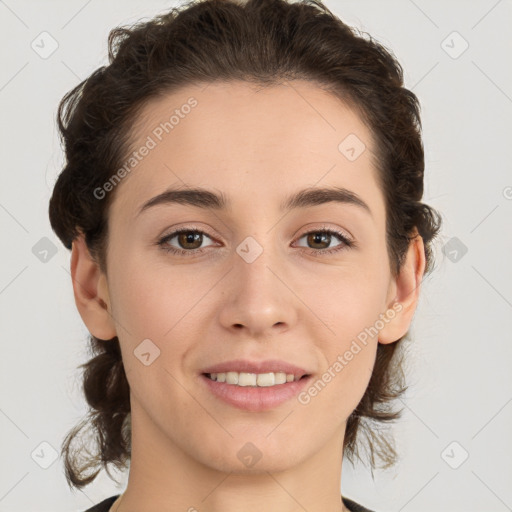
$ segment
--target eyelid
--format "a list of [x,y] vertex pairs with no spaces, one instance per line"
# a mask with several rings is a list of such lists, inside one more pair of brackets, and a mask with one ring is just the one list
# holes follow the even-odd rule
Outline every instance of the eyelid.
[[[346,231],[338,227],[331,227],[324,224],[320,226],[312,226],[305,228],[299,236],[295,236],[293,240],[299,240],[305,236],[312,233],[327,233],[332,236],[337,236],[342,245],[329,249],[320,249],[316,250],[302,246],[297,247],[303,252],[314,253],[318,256],[327,255],[340,252],[346,249],[354,248],[358,247],[352,235],[347,233]],[[184,232],[193,232],[205,235],[216,243],[216,237],[210,234],[208,229],[196,226],[185,226],[175,228],[166,234],[161,235],[156,243],[160,247],[167,252],[176,254],[180,256],[185,255],[192,257],[208,250],[208,248],[193,249],[189,250],[178,248],[171,246],[166,246],[167,242],[176,236]]]
[[[158,237],[157,243],[165,239],[169,240],[184,232],[196,232],[206,236],[216,243],[217,237],[211,234],[208,230],[201,227],[193,226],[181,226],[171,230],[167,233],[165,233]],[[193,250],[190,250],[186,252],[193,252]]]
[[[322,224],[319,226],[312,226],[306,227],[300,236],[296,234],[292,235],[296,238],[299,237],[299,238],[311,232],[319,231],[333,231],[338,232],[350,241],[355,242],[354,238],[351,233],[347,230],[342,228],[336,227],[332,227],[326,224]],[[215,240],[217,237],[210,232],[209,228],[199,227],[196,225],[186,225],[170,229],[167,234],[167,230],[161,235],[158,237],[159,239],[164,238],[171,235],[175,235],[182,231],[200,231],[208,235],[210,238]]]
[[332,227],[325,225],[318,227],[311,227],[303,232],[300,236],[296,237],[296,241],[312,233],[327,233],[331,236],[337,237],[341,241],[341,246],[337,246],[333,248],[316,250],[301,246],[298,247],[302,252],[306,252],[319,257],[332,255],[335,254],[339,254],[343,251],[349,249],[356,249],[358,246],[352,235],[347,235],[345,231],[337,227]]
[[312,232],[316,232],[329,231],[336,232],[341,235],[345,237],[348,241],[355,242],[354,238],[350,232],[346,229],[321,223],[320,225],[307,226],[299,237],[299,238],[303,236]]

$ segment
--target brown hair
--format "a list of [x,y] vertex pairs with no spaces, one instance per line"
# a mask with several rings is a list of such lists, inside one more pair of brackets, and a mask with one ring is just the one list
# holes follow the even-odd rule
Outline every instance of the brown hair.
[[[424,240],[427,274],[432,268],[431,243],[441,227],[441,218],[435,210],[422,203],[424,162],[419,103],[415,95],[403,86],[403,70],[391,53],[368,35],[346,25],[318,0],[289,1],[285,0],[192,0],[148,21],[112,30],[109,35],[109,65],[101,67],[64,96],[59,106],[57,120],[65,151],[66,163],[56,182],[49,206],[50,225],[65,246],[71,249],[73,239],[82,232],[90,252],[106,274],[107,225],[108,211],[114,192],[99,201],[93,192],[110,178],[129,154],[131,130],[140,111],[149,100],[174,91],[189,84],[241,80],[263,86],[271,86],[295,79],[307,80],[318,84],[357,110],[375,138],[379,185],[385,197],[387,250],[393,277],[398,274],[411,240],[419,234]],[[109,475],[108,463],[123,469],[131,455],[129,387],[123,367],[118,338],[102,341],[90,335],[92,359],[83,365],[83,390],[91,410],[87,418],[69,432],[62,445],[68,484],[79,488],[93,481],[103,466]],[[354,454],[361,459],[358,449],[360,433],[365,435],[372,470],[376,466],[374,454],[388,467],[396,461],[396,453],[392,445],[377,427],[400,417],[401,411],[394,411],[390,405],[406,390],[402,368],[403,351],[396,350],[407,335],[388,345],[379,344],[373,373],[363,398],[348,419],[343,452],[352,463]],[[90,428],[98,445],[96,453],[85,452],[85,445],[72,449],[72,443],[86,426]]]

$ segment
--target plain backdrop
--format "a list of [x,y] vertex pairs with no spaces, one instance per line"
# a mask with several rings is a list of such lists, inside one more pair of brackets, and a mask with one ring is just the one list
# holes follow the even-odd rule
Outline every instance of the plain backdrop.
[[[343,464],[342,492],[377,512],[502,512],[512,509],[512,375],[512,282],[511,257],[512,184],[511,157],[512,72],[510,68],[512,1],[326,0],[326,5],[349,24],[369,33],[393,52],[404,67],[406,86],[414,91],[421,101],[426,162],[425,201],[442,212],[444,227],[435,247],[436,269],[423,283],[421,299],[413,324],[407,374],[411,386],[403,402],[404,416],[393,429],[401,462],[392,469],[371,474],[363,465]],[[164,12],[176,3],[161,0],[0,1],[1,64],[0,68],[1,152],[0,222],[1,230],[0,301],[1,356],[0,361],[0,423],[1,433],[0,512],[79,512],[124,489],[126,474],[118,488],[104,473],[81,492],[69,490],[57,452],[66,433],[86,412],[77,366],[86,361],[86,329],[75,307],[69,271],[70,255],[50,229],[47,201],[64,160],[54,121],[58,102],[69,90],[107,61],[107,37],[110,29]]]

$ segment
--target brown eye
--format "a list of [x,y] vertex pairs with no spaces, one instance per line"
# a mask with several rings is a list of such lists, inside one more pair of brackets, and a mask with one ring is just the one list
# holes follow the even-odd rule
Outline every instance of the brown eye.
[[201,246],[202,242],[202,233],[196,232],[186,231],[188,232],[182,232],[176,235],[177,240],[181,248],[189,249],[194,250],[192,249],[197,249]]
[[[320,229],[322,230],[311,231],[304,234],[301,238],[306,238],[307,248],[314,249],[313,253],[324,254],[329,254],[354,246],[354,242],[350,240],[342,233],[331,229]],[[338,239],[341,243],[332,248],[328,248],[332,241],[333,237]]]
[[325,232],[312,232],[307,235],[307,240],[312,248],[321,249],[325,249],[329,246],[331,239],[331,235]]
[[[169,234],[160,240],[159,240],[158,245],[162,247],[165,251],[183,255],[190,253],[202,252],[204,250],[201,247],[204,241],[204,237],[211,239],[205,232],[195,229],[181,229]],[[171,241],[176,238],[177,243],[172,244]]]

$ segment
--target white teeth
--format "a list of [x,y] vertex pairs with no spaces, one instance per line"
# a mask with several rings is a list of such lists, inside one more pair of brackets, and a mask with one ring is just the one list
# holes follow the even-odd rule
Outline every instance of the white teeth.
[[213,373],[209,374],[211,380],[246,387],[244,386],[259,387],[268,387],[289,382],[300,379],[300,377],[295,378],[294,374],[287,374],[283,372],[273,372],[260,374],[241,372],[225,372],[221,373]]

